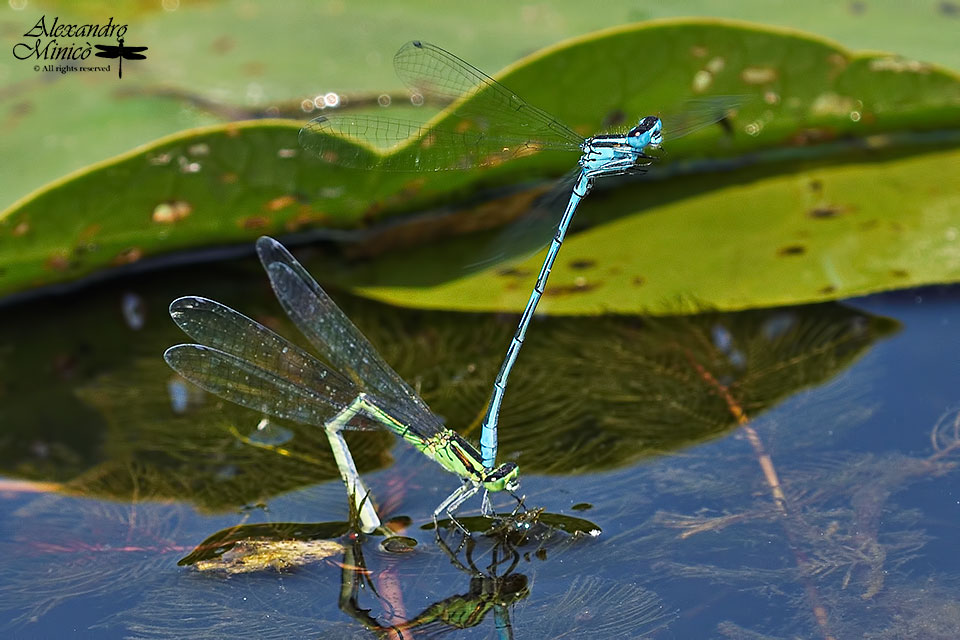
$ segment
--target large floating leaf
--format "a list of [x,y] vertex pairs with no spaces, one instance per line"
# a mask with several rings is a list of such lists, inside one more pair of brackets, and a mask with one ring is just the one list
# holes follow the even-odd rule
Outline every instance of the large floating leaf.
[[[16,171],[0,172],[0,208],[63,175],[148,142],[188,128],[279,113],[301,116],[301,101],[332,90],[357,100],[375,101],[380,93],[395,94],[401,86],[389,63],[391,50],[410,38],[449,38],[449,33],[461,34],[468,23],[473,38],[458,38],[458,53],[482,68],[494,70],[538,46],[604,27],[639,19],[629,6],[609,7],[602,13],[573,1],[537,8],[536,19],[518,21],[514,12],[491,12],[478,5],[438,10],[432,0],[413,0],[389,7],[373,0],[355,0],[337,9],[316,6],[312,0],[294,0],[266,7],[230,1],[200,4],[181,3],[175,11],[162,10],[160,3],[128,4],[120,14],[112,3],[56,2],[58,24],[88,24],[113,19],[129,25],[126,43],[148,46],[147,59],[126,66],[123,80],[117,78],[116,60],[110,73],[35,72],[36,60],[5,58],[0,108],[2,115],[0,147],[6,158],[30,159],[16,162]],[[7,10],[0,45],[9,54],[17,44],[32,41],[22,35],[32,28],[43,12]],[[50,26],[54,13],[49,4],[45,23]],[[107,44],[108,40],[91,40],[90,44]],[[262,37],[281,32],[283,37]]]
[[[624,216],[567,239],[539,309],[551,313],[676,313],[708,307],[727,310],[847,298],[884,290],[960,280],[960,191],[956,188],[960,151],[954,149],[901,157],[874,151],[862,153],[857,162],[809,168],[798,167],[796,172],[753,179],[755,168],[729,174],[652,183],[597,196],[584,213]],[[411,252],[369,267],[375,272],[354,274],[353,282],[377,282],[381,286],[361,288],[360,293],[396,304],[467,310],[523,310],[542,261],[542,253],[510,269],[495,267],[465,278],[445,282],[429,254]]]
[[[299,112],[301,100],[329,90],[368,100],[401,87],[389,64],[390,50],[413,36],[452,47],[451,33],[456,35],[456,53],[488,73],[544,45],[613,25],[676,15],[729,17],[810,30],[855,48],[888,50],[957,68],[960,64],[950,1],[904,14],[901,4],[890,0],[870,2],[869,10],[859,4],[821,6],[772,4],[764,0],[750,0],[722,5],[708,0],[655,4],[607,3],[602,12],[579,0],[561,0],[534,6],[514,4],[492,12],[481,4],[438,7],[433,0],[411,0],[391,7],[375,0],[354,0],[341,6],[319,7],[310,0],[292,0],[267,7],[237,1],[197,4],[182,2],[176,11],[165,11],[156,2],[125,6],[121,17],[111,3],[56,3],[59,23],[89,23],[114,17],[130,25],[127,41],[150,46],[148,59],[130,66],[122,82],[116,74],[36,73],[32,62],[7,60],[0,104],[4,117],[0,146],[7,157],[32,159],[0,175],[0,208],[64,174],[189,127],[277,112]],[[7,27],[0,36],[4,51],[10,52],[39,15],[26,11],[7,11]],[[284,33],[284,38],[260,37],[265,33]]]
[[[573,166],[576,157],[545,153],[513,161],[485,172],[450,172],[423,174],[375,174],[336,168],[300,153],[294,140],[298,124],[286,121],[260,121],[189,131],[66,178],[21,200],[0,215],[0,294],[74,279],[99,269],[182,248],[249,240],[264,231],[366,227],[393,213],[419,209],[463,195],[468,188],[527,179],[530,175],[557,174]],[[627,27],[572,41],[529,58],[502,75],[502,81],[586,135],[633,121],[639,115],[677,105],[692,95],[743,94],[755,97],[733,120],[733,138],[717,127],[670,145],[671,160],[702,156],[729,157],[760,149],[792,149],[820,141],[892,131],[935,129],[956,126],[960,118],[960,83],[954,75],[937,68],[885,55],[856,55],[814,37],[738,23],[686,19]],[[434,264],[434,270],[456,274],[456,269]],[[848,205],[865,208],[856,200]]]

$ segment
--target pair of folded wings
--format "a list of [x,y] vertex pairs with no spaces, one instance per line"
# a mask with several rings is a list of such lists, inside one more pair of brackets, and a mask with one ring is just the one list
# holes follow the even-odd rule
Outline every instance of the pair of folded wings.
[[[168,364],[191,382],[227,400],[276,417],[321,426],[349,405],[362,392],[367,393],[372,403],[403,424],[428,437],[444,429],[442,421],[384,360],[309,274],[282,245],[271,238],[263,237],[257,241],[257,250],[277,297],[287,314],[330,366],[259,323],[220,303],[201,297],[185,297],[175,300],[170,307],[171,316],[181,329],[198,343],[173,346],[163,354]],[[350,421],[347,427],[357,429],[375,428],[376,424],[370,417],[361,415]]]

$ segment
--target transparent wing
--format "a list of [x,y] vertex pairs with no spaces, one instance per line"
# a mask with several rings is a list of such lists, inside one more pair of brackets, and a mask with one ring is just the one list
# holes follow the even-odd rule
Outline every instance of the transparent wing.
[[[502,231],[475,263],[467,265],[467,270],[478,270],[505,261],[513,261],[531,255],[549,243],[554,236],[566,202],[570,196],[571,187],[580,169],[575,169],[553,186],[547,194],[539,199],[531,211]],[[686,101],[676,113],[662,116],[665,145],[669,145],[669,141],[708,127],[730,117],[739,108],[749,103],[755,97],[738,95],[699,98]],[[634,175],[646,172],[645,168],[635,170]],[[648,170],[659,171],[658,167],[654,165]]]
[[731,95],[729,96],[715,96],[691,99],[683,103],[682,107],[674,113],[661,116],[661,120],[663,124],[663,135],[665,140],[678,138],[695,132],[722,121],[731,116],[736,110],[754,100],[754,96],[744,95]]
[[321,116],[307,123],[299,132],[299,141],[302,147],[329,163],[355,168],[400,171],[425,171],[458,170],[481,166],[494,166],[510,159],[531,155],[543,150],[577,150],[579,145],[565,142],[534,140],[526,137],[494,132],[480,128],[476,123],[463,121],[457,130],[427,127],[419,123],[377,116],[342,115],[329,117]]
[[529,210],[499,231],[493,239],[485,245],[474,261],[466,265],[465,269],[470,273],[504,262],[515,262],[533,255],[549,243],[555,236],[561,218],[580,170],[578,167],[553,183],[532,204]]
[[400,48],[394,58],[395,72],[411,90],[424,95],[436,96],[443,100],[465,99],[464,110],[487,119],[485,125],[488,133],[495,136],[516,137],[548,144],[579,146],[584,141],[581,136],[542,110],[529,104],[506,87],[466,62],[437,46],[419,41],[411,41]]
[[336,380],[341,386],[354,385],[351,381],[335,371],[328,369],[314,357],[276,333],[242,314],[218,302],[201,297],[189,296],[173,300],[169,309],[172,319],[186,334],[199,343],[240,357],[254,365],[280,373],[293,382],[305,386],[315,388],[328,378]]
[[[221,370],[213,371],[209,352],[203,351],[204,355],[175,355],[178,365],[167,358],[168,363],[182,375],[203,388],[230,401],[276,416],[313,424],[322,424],[354,399],[360,391],[350,380],[330,369],[311,355],[259,323],[220,303],[202,297],[182,297],[170,304],[170,315],[181,329],[205,348],[225,354],[228,358],[220,358]],[[364,416],[358,416],[347,425],[352,429],[375,429],[376,424]],[[260,382],[251,387],[250,371],[257,371]],[[312,399],[306,406],[299,405],[305,393]],[[187,358],[195,367],[187,366]],[[168,354],[179,352],[168,350]]]
[[232,354],[214,348],[196,344],[182,344],[170,348],[163,354],[167,363],[185,378],[204,389],[227,400],[254,410],[284,419],[321,426],[345,407],[356,397],[358,390],[352,386],[338,386],[330,376],[319,376],[325,380],[320,392],[305,386],[273,371],[262,368]]
[[443,423],[414,391],[385,361],[299,262],[279,243],[265,235],[257,240],[257,251],[267,273],[275,293],[286,313],[324,358],[338,370],[347,372],[359,388],[371,391],[377,405],[402,423],[415,426],[418,432],[429,436],[443,431]]

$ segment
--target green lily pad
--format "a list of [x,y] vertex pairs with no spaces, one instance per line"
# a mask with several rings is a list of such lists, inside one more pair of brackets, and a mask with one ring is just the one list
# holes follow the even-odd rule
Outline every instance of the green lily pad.
[[[585,216],[599,211],[608,216],[643,209],[567,238],[538,310],[554,314],[695,312],[705,308],[732,310],[848,298],[884,290],[960,280],[959,224],[960,196],[955,183],[960,150],[952,149],[905,156],[872,152],[862,153],[859,162],[807,168],[751,181],[751,168],[725,175],[691,178],[622,189],[586,206]],[[523,309],[543,258],[541,253],[508,269],[496,267],[457,280],[441,281],[430,258],[412,252],[371,267],[376,274],[353,274],[353,282],[376,281],[383,286],[359,288],[358,293],[395,304],[476,311]]]
[[[400,84],[389,65],[391,50],[407,38],[417,37],[452,47],[451,33],[456,35],[456,54],[490,72],[544,45],[614,25],[677,15],[735,18],[810,30],[860,49],[882,49],[957,68],[960,64],[950,1],[909,12],[910,29],[903,28],[904,11],[896,1],[874,0],[869,5],[789,6],[751,0],[723,5],[706,0],[638,6],[628,3],[609,3],[600,11],[579,0],[561,0],[535,6],[515,5],[493,12],[481,5],[437,6],[433,0],[410,0],[394,7],[370,0],[360,0],[319,8],[311,0],[294,0],[259,8],[242,0],[199,4],[181,3],[176,11],[165,11],[156,3],[127,5],[120,16],[111,2],[47,2],[48,17],[55,12],[61,23],[91,23],[111,17],[129,24],[128,42],[149,46],[147,60],[128,65],[122,82],[115,74],[35,73],[33,62],[7,60],[0,109],[4,114],[2,148],[10,158],[35,158],[41,144],[42,161],[19,162],[17,170],[0,173],[0,208],[62,175],[185,128],[276,113],[299,112],[301,99],[332,90],[359,101],[374,99],[385,91],[398,98]],[[39,16],[28,11],[8,11],[7,28],[0,35],[0,43],[9,53]],[[284,38],[261,38],[263,33],[284,33]]]
[[[533,176],[556,175],[574,166],[576,157],[548,152],[510,161],[486,171],[413,174],[361,172],[328,165],[299,151],[295,138],[299,122],[264,120],[187,131],[62,179],[21,200],[0,214],[0,295],[40,285],[70,281],[106,268],[185,248],[250,241],[259,234],[311,230],[321,232],[372,227],[399,214],[457,201],[481,187],[518,183]],[[676,20],[619,28],[574,40],[527,58],[502,74],[502,81],[586,135],[628,123],[662,105],[679,105],[689,96],[735,94],[754,97],[731,121],[733,136],[716,127],[670,144],[670,159],[734,158],[763,149],[795,154],[820,141],[874,136],[879,133],[942,129],[960,124],[960,81],[943,69],[884,55],[857,55],[817,38],[783,30],[715,20]],[[490,297],[470,302],[484,308],[517,309],[518,305],[495,290]],[[439,306],[452,298],[421,292],[404,298],[404,303]],[[658,294],[672,298],[707,288],[689,281]],[[766,216],[786,215],[796,203],[771,201]],[[457,265],[432,264],[432,272],[458,275]],[[843,205],[864,211],[867,204],[854,199]],[[922,205],[926,195],[911,191],[904,194]],[[698,254],[697,259],[716,265],[720,258]],[[698,233],[694,225],[676,225],[685,234]],[[906,283],[895,277],[879,287],[894,287]],[[607,296],[606,308],[618,309],[617,297]],[[744,208],[737,215],[754,220],[757,214]],[[711,242],[710,251],[723,250],[723,243]],[[953,277],[942,272],[933,278],[939,281]],[[825,155],[835,154],[832,147],[821,147]],[[746,307],[754,293],[745,291]]]

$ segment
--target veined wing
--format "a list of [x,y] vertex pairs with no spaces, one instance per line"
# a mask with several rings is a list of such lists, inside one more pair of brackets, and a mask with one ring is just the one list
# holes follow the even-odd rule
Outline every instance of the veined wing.
[[[165,357],[170,365],[182,375],[199,386],[230,401],[282,418],[321,425],[353,400],[360,391],[351,381],[273,331],[232,309],[215,301],[200,297],[182,297],[170,304],[170,314],[178,326],[201,345],[180,345],[167,351]],[[374,429],[377,425],[365,416],[359,416],[348,424],[351,429]]]
[[579,143],[536,140],[521,136],[486,130],[476,122],[463,120],[457,130],[427,127],[420,123],[378,116],[350,115],[321,116],[310,121],[300,130],[299,139],[301,146],[327,162],[353,168],[401,171],[424,171],[461,170],[473,167],[494,166],[514,158],[528,156],[543,150],[577,150]]
[[259,367],[276,371],[293,382],[312,388],[321,388],[327,378],[333,379],[341,386],[354,384],[339,373],[326,367],[314,357],[276,333],[242,314],[218,302],[201,297],[188,296],[176,299],[170,304],[169,312],[175,323],[189,336],[200,344],[235,355]]
[[675,113],[662,116],[663,134],[665,141],[681,137],[696,132],[731,116],[734,111],[753,100],[753,96],[745,95],[731,95],[727,96],[715,96],[691,99],[683,103],[682,108]]
[[394,58],[395,72],[410,89],[423,95],[431,95],[446,100],[465,99],[463,111],[479,117],[480,121],[484,121],[488,134],[509,137],[517,137],[545,144],[565,144],[577,147],[583,142],[583,137],[544,111],[529,104],[506,87],[463,60],[439,47],[420,41],[411,41],[401,47]]
[[231,402],[284,419],[321,426],[349,404],[360,391],[352,386],[343,387],[327,382],[322,393],[291,380],[275,371],[264,369],[237,356],[212,347],[195,344],[183,344],[170,347],[164,354],[165,360],[173,369],[198,386]]
[[408,384],[393,370],[305,269],[281,244],[271,238],[264,236],[257,240],[256,248],[278,299],[287,314],[323,357],[338,370],[347,372],[360,389],[371,391],[376,398],[374,402],[403,424],[416,426],[418,432],[429,436],[444,431],[442,420],[434,414]]
[[527,212],[500,230],[473,262],[466,266],[468,272],[478,271],[496,264],[515,262],[532,255],[550,243],[556,233],[559,220],[565,209],[564,205],[568,200],[581,168],[577,167],[555,182],[545,192],[534,201]]

